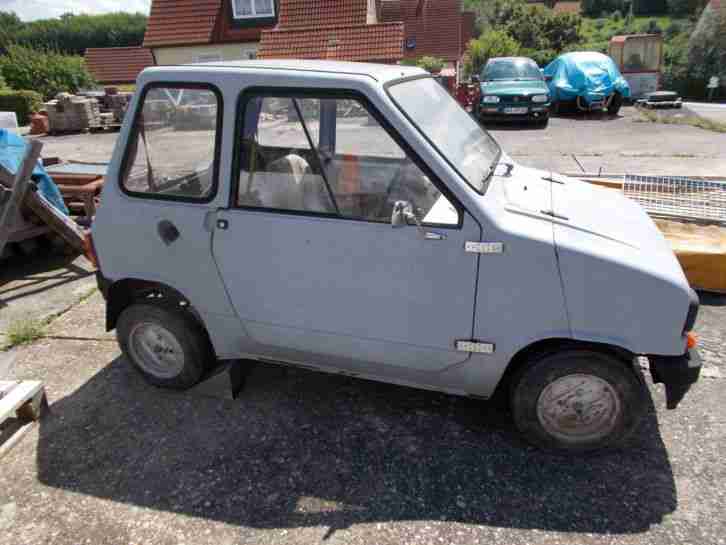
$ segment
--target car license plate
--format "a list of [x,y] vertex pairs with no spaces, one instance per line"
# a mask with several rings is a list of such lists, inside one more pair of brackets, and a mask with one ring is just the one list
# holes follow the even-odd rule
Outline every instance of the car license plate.
[[526,114],[529,108],[525,107],[505,107],[504,109],[504,113],[507,114]]

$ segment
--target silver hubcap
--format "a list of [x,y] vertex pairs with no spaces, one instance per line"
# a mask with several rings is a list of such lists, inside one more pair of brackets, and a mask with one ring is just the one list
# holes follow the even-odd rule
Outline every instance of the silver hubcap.
[[558,379],[548,385],[540,394],[537,404],[537,415],[540,423],[549,434],[564,442],[575,444],[596,441],[605,437],[613,431],[622,410],[620,400],[615,390],[609,382],[597,376],[585,374],[572,374]]
[[182,347],[173,334],[165,328],[157,324],[143,322],[134,326],[129,335],[129,349],[134,360],[143,370],[158,378],[172,378],[180,374],[184,366],[184,355]]

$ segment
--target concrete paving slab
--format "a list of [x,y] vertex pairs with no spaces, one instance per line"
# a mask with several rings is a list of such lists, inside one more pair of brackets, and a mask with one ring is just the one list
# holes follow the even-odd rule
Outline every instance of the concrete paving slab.
[[0,270],[0,334],[4,335],[13,322],[27,320],[42,321],[68,309],[95,286],[94,269],[84,257],[60,255],[48,249],[43,249],[30,256],[17,256],[3,261]]

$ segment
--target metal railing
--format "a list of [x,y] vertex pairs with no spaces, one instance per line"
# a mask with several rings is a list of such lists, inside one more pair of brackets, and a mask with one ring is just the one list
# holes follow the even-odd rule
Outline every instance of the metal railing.
[[716,181],[676,176],[653,176],[625,175],[623,186],[624,194],[639,203],[651,216],[701,221],[716,222],[726,224],[726,181]]

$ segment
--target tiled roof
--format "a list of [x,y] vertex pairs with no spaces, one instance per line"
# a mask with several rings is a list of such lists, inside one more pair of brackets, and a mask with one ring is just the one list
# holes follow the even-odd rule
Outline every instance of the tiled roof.
[[415,41],[415,48],[406,50],[406,56],[410,58],[417,58],[423,56],[433,56],[442,58],[446,60],[458,60],[462,55],[465,47],[461,0],[438,0],[434,1],[416,0],[402,0],[405,8],[406,41]]
[[367,9],[367,0],[281,0],[279,6],[279,26],[286,29],[294,27],[339,26],[366,25]]
[[286,29],[281,28],[263,32],[257,58],[333,59],[337,60],[395,62],[403,58],[403,46],[404,26],[400,23],[384,23],[370,25],[313,27]]
[[145,47],[172,45],[204,44],[210,43],[220,9],[222,0],[153,0],[147,26],[144,42]]
[[85,60],[88,70],[99,83],[125,83],[134,82],[139,74],[144,68],[154,65],[154,60],[150,50],[142,47],[112,47],[108,48],[88,48],[85,53]]
[[400,0],[382,0],[380,3],[380,22],[391,22],[402,21],[404,20],[403,7]]

